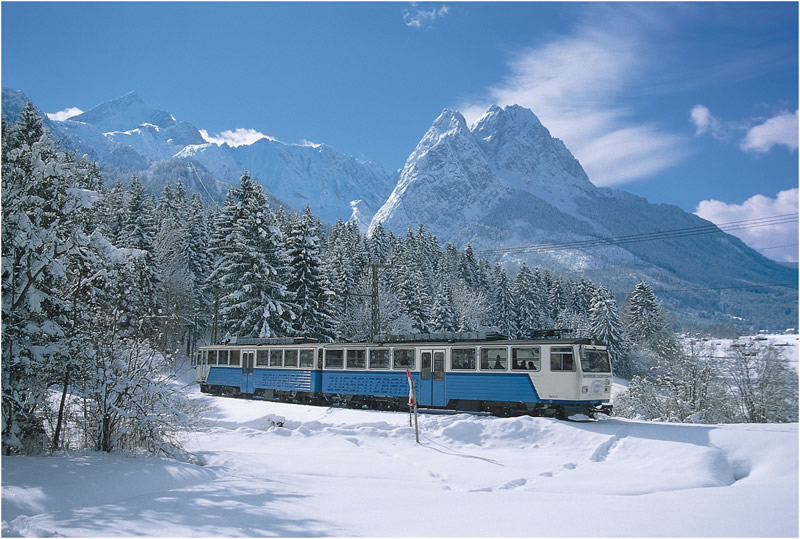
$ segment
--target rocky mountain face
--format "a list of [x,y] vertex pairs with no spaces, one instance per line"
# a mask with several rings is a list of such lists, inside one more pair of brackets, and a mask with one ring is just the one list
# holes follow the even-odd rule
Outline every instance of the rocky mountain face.
[[687,312],[698,322],[721,316],[773,324],[779,319],[792,326],[797,314],[797,288],[752,286],[797,283],[797,272],[763,257],[732,236],[719,232],[697,235],[697,231],[715,230],[711,223],[671,205],[654,204],[622,191],[595,187],[561,140],[553,138],[531,111],[518,106],[492,107],[469,128],[459,112],[445,110],[435,121],[404,165],[395,189],[374,216],[371,228],[382,222],[385,229],[401,234],[423,222],[441,241],[451,241],[460,248],[470,244],[476,253],[513,267],[523,263],[553,269],[564,274],[591,278],[620,292],[629,291],[640,280],[648,281],[671,308]]

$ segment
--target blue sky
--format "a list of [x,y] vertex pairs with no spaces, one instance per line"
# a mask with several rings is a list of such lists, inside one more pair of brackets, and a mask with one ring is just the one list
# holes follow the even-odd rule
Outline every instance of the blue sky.
[[[205,130],[209,137],[241,139],[242,135],[263,133],[288,143],[326,143],[345,153],[382,163],[387,169],[399,169],[437,115],[445,108],[459,109],[471,122],[492,104],[518,104],[531,108],[553,135],[565,141],[596,185],[624,189],[656,203],[674,204],[719,223],[797,212],[798,162],[798,3],[580,3],[576,2],[446,3],[192,3],[2,2],[2,84],[25,92],[41,109],[53,113],[73,107],[83,110],[135,90],[145,101]],[[744,239],[772,258],[797,261],[797,225],[786,227],[764,227],[741,230]]]

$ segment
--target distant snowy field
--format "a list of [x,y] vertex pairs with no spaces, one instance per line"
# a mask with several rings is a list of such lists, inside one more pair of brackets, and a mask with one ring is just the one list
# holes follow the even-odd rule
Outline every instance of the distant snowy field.
[[206,396],[197,392],[194,397],[208,404],[207,426],[187,439],[188,448],[204,457],[206,466],[198,466],[161,459],[92,453],[67,457],[2,457],[2,536],[11,536],[479,536],[488,537],[529,536],[721,536],[798,537],[798,424],[708,426],[646,423],[617,419],[587,423],[574,423],[542,418],[498,418],[468,415],[420,415],[420,445],[416,444],[407,414],[304,406]]
[[798,347],[800,340],[799,334],[763,334],[761,335],[745,336],[734,339],[716,339],[712,338],[702,339],[693,339],[686,337],[682,339],[685,346],[690,346],[690,342],[694,341],[696,345],[710,347],[714,352],[714,357],[725,357],[734,354],[734,347],[742,345],[753,345],[759,348],[772,347],[798,371]]

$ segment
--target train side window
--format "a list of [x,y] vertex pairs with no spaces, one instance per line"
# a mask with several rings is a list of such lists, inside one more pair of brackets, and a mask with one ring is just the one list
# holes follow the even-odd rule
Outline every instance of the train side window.
[[499,347],[495,348],[481,348],[481,370],[506,370],[508,361],[507,349],[504,347],[502,348]]
[[285,349],[284,366],[287,367],[298,367],[298,351],[295,349]]
[[550,361],[551,371],[575,371],[575,366],[574,357],[572,347],[552,347],[550,350]]
[[512,370],[531,371],[540,371],[541,367],[540,349],[537,347],[512,347]]
[[346,352],[346,362],[347,368],[352,369],[365,369],[366,365],[365,359],[366,351],[365,349],[348,349]]
[[451,354],[451,368],[455,370],[474,370],[476,367],[476,352],[475,348],[466,348],[464,349],[452,349]]
[[213,365],[217,364],[217,351],[215,350],[209,350],[208,353],[208,363],[209,365]]
[[221,365],[228,365],[228,361],[229,351],[227,350],[220,350],[218,353],[218,364]]
[[393,358],[393,369],[407,369],[411,370],[415,369],[415,349],[394,349]]
[[299,366],[302,368],[313,368],[314,351],[310,349],[301,349],[299,352]]
[[238,350],[231,350],[230,353],[230,362],[229,364],[233,366],[233,365],[237,366],[240,365],[240,351]]
[[283,349],[271,349],[270,352],[270,367],[282,367],[283,363],[282,364],[283,358]]
[[343,365],[344,350],[325,350],[325,368],[332,368],[341,369]]
[[369,369],[389,369],[389,354],[390,350],[386,348],[374,348],[369,350]]
[[257,355],[256,366],[264,367],[268,366],[268,350],[258,350]]

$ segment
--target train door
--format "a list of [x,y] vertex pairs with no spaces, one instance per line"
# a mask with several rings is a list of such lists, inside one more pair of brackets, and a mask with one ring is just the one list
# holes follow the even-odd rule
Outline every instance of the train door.
[[254,375],[255,351],[243,351],[241,360],[242,370],[242,375],[240,391],[241,393],[252,394],[254,391]]
[[430,349],[428,350],[421,350],[420,354],[421,362],[421,375],[419,391],[419,404],[423,406],[446,406],[447,402],[445,396],[445,349]]

